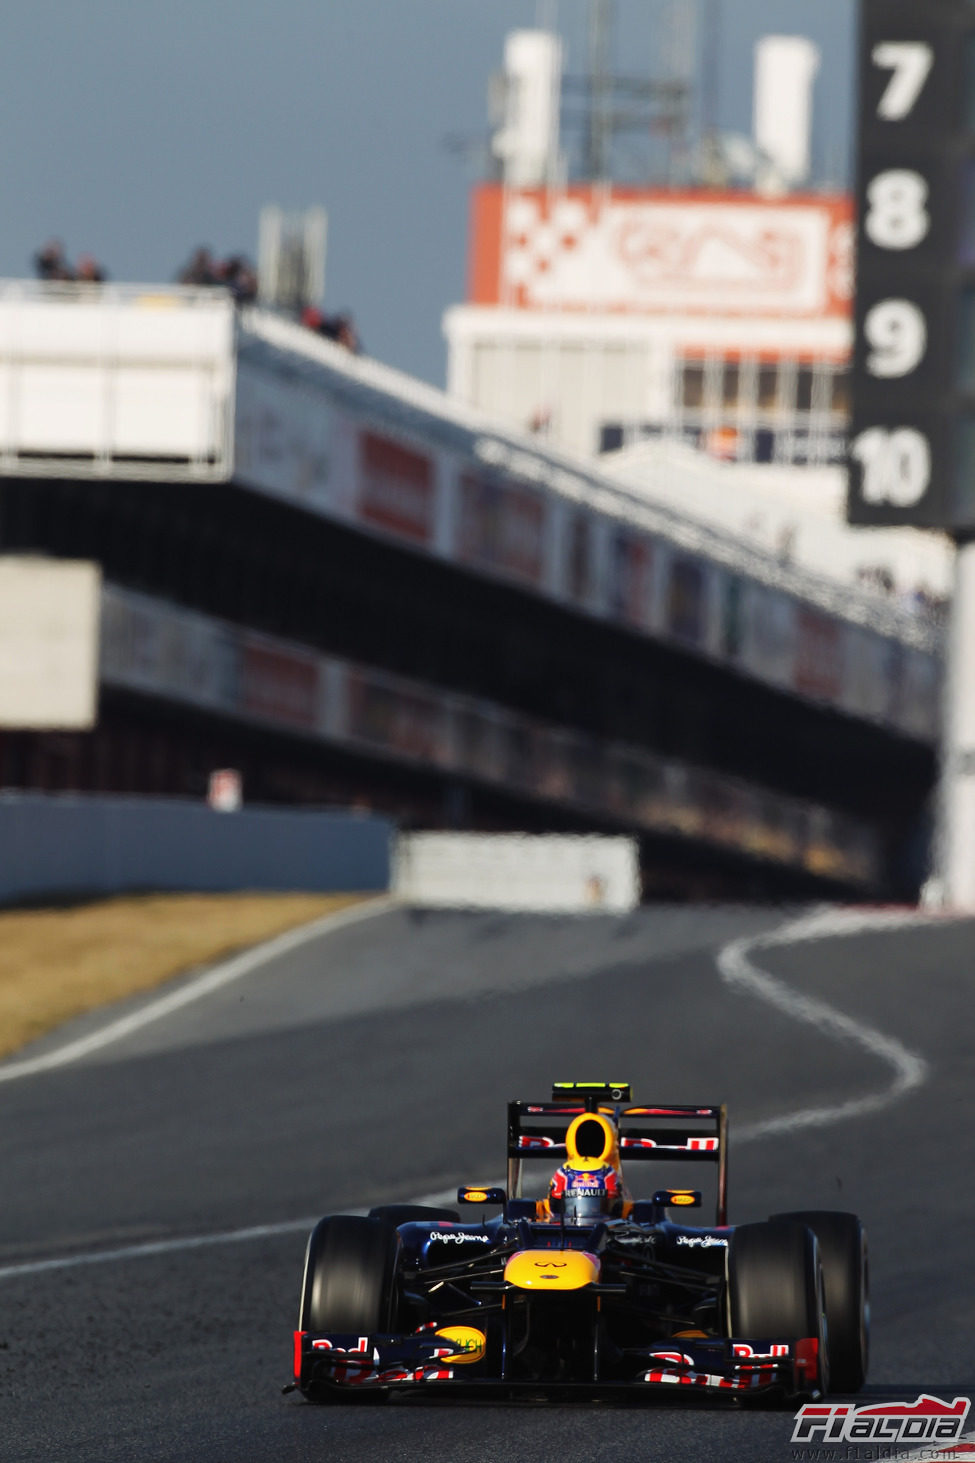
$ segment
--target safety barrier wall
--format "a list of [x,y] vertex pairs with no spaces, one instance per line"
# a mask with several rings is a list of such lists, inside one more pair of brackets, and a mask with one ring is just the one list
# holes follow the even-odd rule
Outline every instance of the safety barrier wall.
[[380,816],[322,809],[245,808],[235,812],[218,812],[201,803],[175,799],[4,793],[0,798],[0,901],[7,902],[45,896],[108,894],[136,890],[178,890],[385,891],[390,883],[392,824]]
[[355,664],[109,585],[102,594],[101,682],[339,746],[366,756],[393,759],[627,827],[696,840],[818,876],[871,888],[881,880],[881,855],[875,834],[858,820],[710,770],[523,717],[509,708],[457,695],[368,666]]
[[599,913],[627,912],[641,901],[637,841],[624,837],[439,833],[401,833],[397,841],[393,877],[393,893],[410,905],[444,908],[489,908],[526,911]]

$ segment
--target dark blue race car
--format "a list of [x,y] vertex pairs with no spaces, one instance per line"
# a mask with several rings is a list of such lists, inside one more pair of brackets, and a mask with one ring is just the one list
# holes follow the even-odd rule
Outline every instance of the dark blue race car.
[[[806,1210],[736,1227],[727,1224],[727,1122],[724,1106],[632,1105],[626,1083],[558,1083],[550,1101],[508,1103],[508,1187],[465,1185],[458,1190],[458,1209],[395,1205],[373,1209],[368,1217],[339,1215],[321,1219],[308,1240],[294,1348],[295,1387],[317,1402],[370,1393],[500,1390],[503,1394],[628,1391],[671,1398],[790,1401],[858,1391],[866,1378],[869,1336],[866,1236],[855,1214]],[[647,1199],[633,1198],[626,1179],[647,1164],[711,1164],[716,1177],[715,1223],[701,1227],[684,1221],[702,1203],[699,1189],[659,1188]],[[523,1170],[532,1159],[558,1163],[543,1198],[522,1195]]]

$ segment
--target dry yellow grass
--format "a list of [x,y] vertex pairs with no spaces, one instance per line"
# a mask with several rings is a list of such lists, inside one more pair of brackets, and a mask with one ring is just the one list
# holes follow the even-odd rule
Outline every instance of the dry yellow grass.
[[235,894],[167,894],[119,897],[75,907],[0,911],[0,1056],[6,1055],[72,1017],[128,995],[150,989],[176,975],[358,901],[359,895]]

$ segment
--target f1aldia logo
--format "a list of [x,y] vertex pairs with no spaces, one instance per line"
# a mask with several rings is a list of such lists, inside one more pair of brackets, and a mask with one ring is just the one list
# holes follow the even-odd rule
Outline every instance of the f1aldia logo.
[[881,1403],[858,1407],[847,1404],[805,1404],[796,1415],[791,1442],[920,1443],[936,1443],[940,1446],[959,1439],[971,1405],[970,1398],[957,1397],[950,1403],[923,1393],[912,1403]]

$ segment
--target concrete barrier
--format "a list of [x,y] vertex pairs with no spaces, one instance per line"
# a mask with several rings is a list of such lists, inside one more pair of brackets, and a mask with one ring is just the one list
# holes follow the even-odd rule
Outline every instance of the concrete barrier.
[[192,800],[6,793],[0,796],[0,903],[48,895],[104,894],[144,889],[218,891],[249,889],[309,891],[381,891],[390,888],[392,824],[380,816],[335,810],[256,807],[225,814]]
[[489,835],[438,833],[401,834],[396,843],[393,882],[395,895],[410,905],[574,912],[625,911],[637,906],[640,896],[638,852],[635,840],[625,837],[553,835]]

